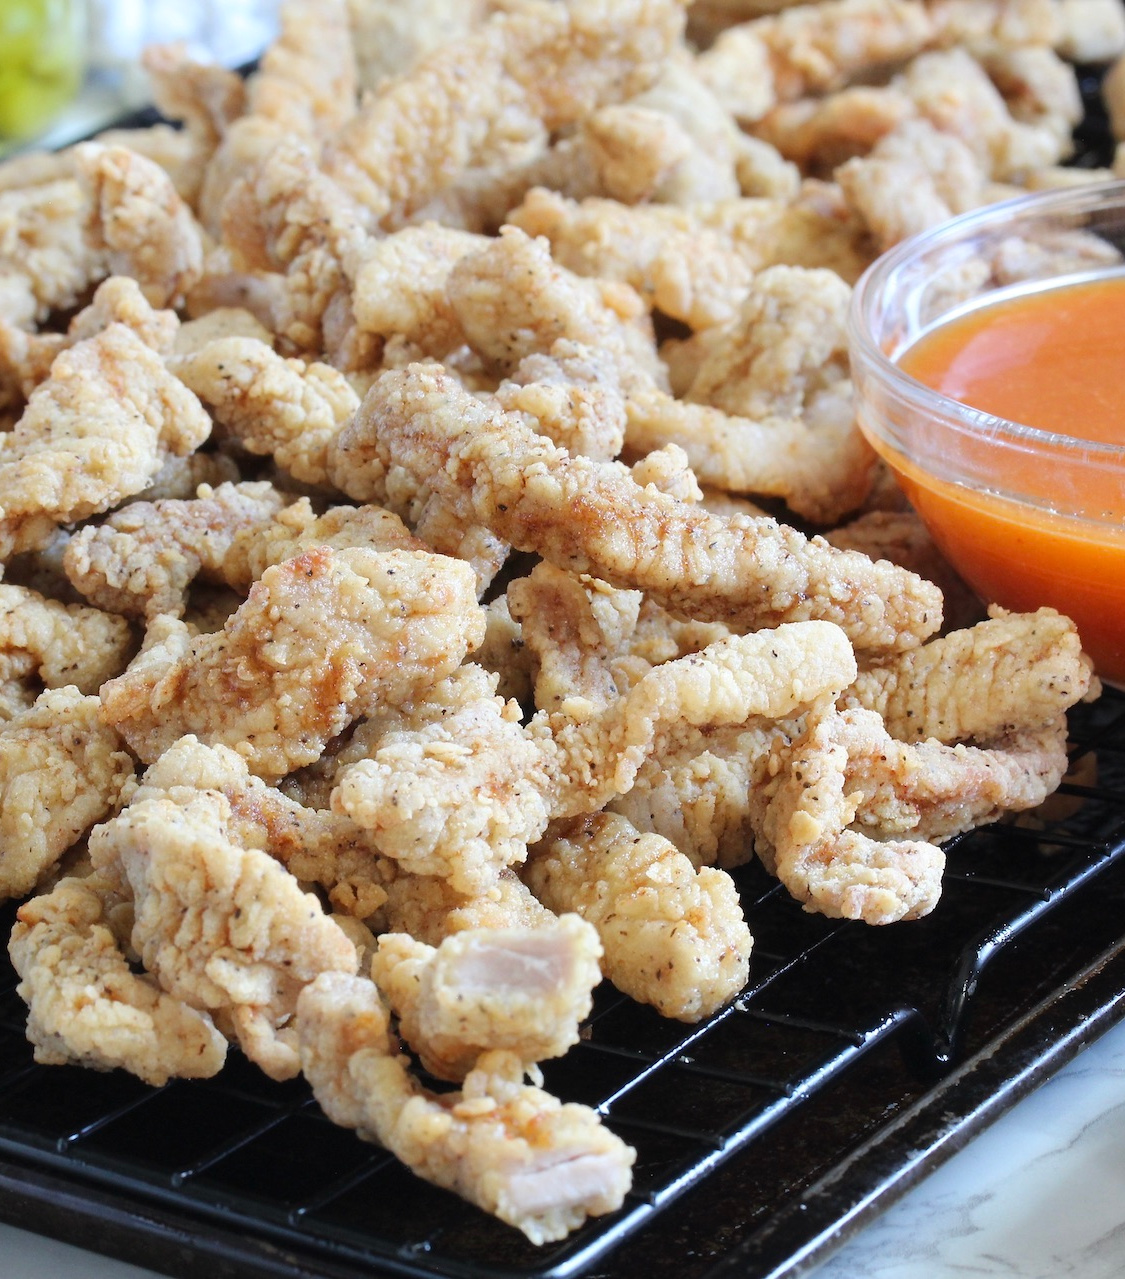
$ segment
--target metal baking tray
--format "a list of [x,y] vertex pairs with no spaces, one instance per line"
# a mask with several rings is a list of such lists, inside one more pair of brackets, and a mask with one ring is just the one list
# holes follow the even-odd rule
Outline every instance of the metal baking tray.
[[[750,984],[734,1004],[695,1028],[670,1022],[605,987],[575,1049],[545,1067],[546,1085],[564,1099],[590,1103],[638,1152],[633,1189],[621,1211],[544,1248],[409,1173],[384,1153],[325,1121],[303,1083],[274,1084],[235,1054],[217,1079],[150,1088],[127,1075],[34,1064],[11,966],[0,960],[0,1219],[185,1279],[442,1279],[622,1279],[647,1270],[655,1279],[794,1279],[1125,1014],[1125,695],[1109,689],[1100,701],[1071,712],[1072,777],[1038,814],[985,828],[950,843],[944,899],[927,919],[880,930],[806,914],[755,864],[735,873],[755,943]],[[1092,72],[1081,79],[1089,111],[1076,135],[1079,165],[1105,164],[1111,145]],[[150,123],[148,112],[121,123]]]
[[736,1002],[696,1028],[670,1022],[608,989],[601,991],[580,1042],[564,1059],[545,1064],[546,1085],[565,1099],[589,1103],[638,1151],[634,1188],[618,1214],[591,1222],[562,1243],[539,1248],[455,1197],[421,1182],[384,1153],[325,1121],[301,1081],[278,1086],[237,1056],[215,1080],[149,1088],[126,1074],[34,1065],[23,1032],[23,1009],[8,973],[0,1014],[0,1217],[188,1279],[226,1275],[346,1279],[382,1275],[556,1279],[650,1273],[680,1276],[795,1276],[1125,1012],[1125,695],[1111,691],[1073,713],[1073,777],[1040,813],[977,831],[952,843],[943,901],[927,919],[881,930],[806,914],[755,864],[736,874],[755,943],[751,982]]

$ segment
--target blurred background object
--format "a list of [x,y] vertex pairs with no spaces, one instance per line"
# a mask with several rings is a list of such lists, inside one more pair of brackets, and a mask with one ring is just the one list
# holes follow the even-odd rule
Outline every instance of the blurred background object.
[[152,96],[138,58],[147,44],[183,42],[194,59],[237,67],[256,59],[276,32],[279,0],[0,0],[0,156],[31,146],[60,147],[107,126],[124,113],[146,105]]
[[89,65],[91,76],[118,81],[124,100],[133,107],[148,101],[147,84],[137,64],[142,51],[148,44],[182,42],[195,60],[219,62],[227,66],[237,66],[255,59],[276,32],[278,0],[88,0],[90,36]]
[[0,138],[23,139],[43,129],[76,94],[84,76],[85,0],[0,0]]

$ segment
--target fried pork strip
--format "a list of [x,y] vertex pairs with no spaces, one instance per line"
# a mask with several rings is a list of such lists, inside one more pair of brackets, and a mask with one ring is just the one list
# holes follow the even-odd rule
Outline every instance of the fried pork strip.
[[73,685],[83,694],[96,693],[104,682],[123,670],[135,645],[127,622],[97,609],[75,604],[64,604],[25,587],[6,583],[0,584],[0,681],[36,679],[49,689]]
[[561,1056],[579,1039],[579,1025],[592,1008],[592,991],[601,979],[601,947],[596,930],[573,913],[534,928],[481,928],[456,932],[435,948],[401,933],[383,933],[373,958],[371,975],[398,1019],[400,1034],[430,1074],[447,1080],[462,1080],[484,1052],[498,1050],[514,1053],[527,1068],[545,1059]]
[[359,399],[342,373],[327,364],[282,358],[264,343],[249,337],[218,338],[169,363],[176,376],[207,405],[217,421],[251,453],[271,456],[298,481],[321,485],[328,479],[325,458],[328,445],[359,405]]
[[387,887],[396,879],[395,865],[379,855],[368,834],[343,815],[307,807],[251,773],[241,755],[222,745],[208,746],[191,735],[180,738],[147,770],[139,797],[165,792],[176,786],[221,793],[230,805],[230,836],[240,847],[260,849],[283,864],[300,883],[321,888],[336,913],[368,919],[388,901]]
[[188,587],[199,576],[244,592],[269,568],[317,545],[340,549],[361,546],[376,550],[426,550],[426,545],[409,533],[399,518],[377,506],[335,507],[316,517],[308,497],[286,505],[284,496],[265,480],[201,488],[194,498],[132,503],[97,526],[89,526],[73,536],[63,556],[64,568],[72,585],[99,607],[128,616],[183,615]]
[[348,937],[324,914],[315,895],[303,892],[294,877],[267,854],[239,846],[231,840],[231,808],[222,794],[175,786],[163,793],[138,796],[120,815],[94,830],[89,842],[94,869],[118,870],[135,903],[131,940],[146,970],[174,997],[229,1024],[245,1053],[273,1079],[292,1078],[299,1070],[295,1027],[290,1024],[300,990],[322,972],[355,973],[356,951]]
[[1023,615],[994,609],[990,618],[973,627],[949,633],[888,662],[875,664],[861,672],[840,700],[841,708],[863,708],[879,712],[890,735],[909,744],[932,738],[945,743],[994,740],[1022,730],[1055,723],[1060,715],[1086,695],[1093,677],[1090,662],[1082,652],[1078,632],[1071,621],[1050,608]]
[[202,243],[197,225],[162,168],[125,147],[86,143],[74,149],[67,164],[73,174],[27,188],[0,190],[0,310],[9,324],[26,329],[44,321],[54,311],[72,308],[81,303],[88,288],[111,274],[133,276],[151,306],[174,305],[202,273]]
[[373,753],[341,770],[331,806],[370,832],[379,850],[413,874],[446,876],[457,893],[486,892],[502,867],[523,861],[527,845],[542,837],[550,819],[596,811],[616,795],[628,792],[640,765],[670,725],[738,723],[755,714],[783,716],[823,695],[835,698],[855,675],[854,659],[842,632],[828,624],[811,622],[747,636],[733,636],[649,672],[626,695],[580,719],[540,713],[524,729],[517,708],[490,694],[496,682],[467,666],[414,717],[400,711],[379,738]]
[[0,318],[0,402],[6,400],[14,407],[27,400],[35,389],[49,377],[54,360],[63,351],[88,338],[94,337],[115,321],[126,325],[148,346],[164,356],[173,346],[179,325],[174,312],[150,308],[135,280],[121,276],[111,276],[98,287],[91,302],[70,321],[65,334],[52,332],[31,333]]
[[466,1078],[459,1093],[429,1094],[411,1077],[389,1031],[388,1015],[373,984],[358,978],[324,974],[303,992],[298,1005],[302,1068],[328,1118],[387,1148],[418,1175],[457,1194],[519,1229],[535,1244],[562,1238],[587,1218],[616,1210],[630,1185],[634,1151],[601,1126],[596,1113],[581,1105],[561,1103],[539,1088],[522,1084],[522,1063],[513,1053],[486,1053]]
[[289,0],[280,7],[280,33],[262,56],[258,71],[248,79],[245,113],[230,123],[204,174],[199,204],[202,220],[213,237],[219,234],[224,202],[236,179],[274,146],[294,137],[315,144],[332,136],[354,112],[356,103],[356,72],[346,0]]
[[162,989],[150,975],[132,973],[107,917],[120,898],[113,878],[94,874],[84,878],[64,877],[49,894],[31,899],[19,909],[9,945],[10,957],[21,979],[16,991],[29,1007],[27,1034],[39,1063],[58,1065],[71,1063],[101,1070],[123,1067],[149,1084],[160,1086],[172,1077],[205,1078],[216,1074],[224,1063],[227,1044],[209,1016]]
[[14,429],[0,437],[0,558],[46,545],[58,524],[74,522],[107,510],[143,490],[170,456],[186,456],[209,436],[212,424],[196,398],[166,371],[159,356],[124,325],[117,323],[57,356],[49,378],[35,390]]
[[541,144],[548,134],[580,119],[598,105],[628,97],[650,84],[682,30],[683,6],[675,0],[628,0],[609,9],[598,0],[576,0],[564,6],[530,1],[493,17],[460,43],[440,47],[368,101],[355,118],[337,132],[326,158],[326,171],[364,207],[372,223],[400,224],[469,169],[497,164]]
[[749,124],[761,118],[775,103],[838,90],[862,73],[904,60],[922,51],[933,39],[934,27],[925,5],[915,0],[829,0],[820,4],[803,4],[726,29],[698,59],[699,74],[740,123]]
[[873,456],[856,426],[847,361],[846,315],[852,291],[833,272],[775,265],[756,274],[734,324],[710,328],[693,339],[700,359],[681,400],[655,392],[629,396],[626,445],[642,453],[672,442],[683,448],[699,482],[732,492],[781,497],[793,511],[815,522],[830,524],[862,503],[869,489]]
[[475,601],[475,581],[468,566],[423,552],[378,552],[359,548],[335,552],[321,546],[266,570],[221,632],[192,639],[181,625],[144,651],[126,673],[101,688],[103,714],[147,764],[187,733],[236,748],[259,775],[276,778],[318,758],[327,742],[360,715],[387,700],[393,704],[448,673],[484,635],[483,615]]
[[765,864],[809,910],[879,924],[921,917],[933,909],[939,898],[944,857],[935,842],[997,819],[1005,812],[1034,807],[1056,788],[1067,768],[1065,720],[1022,732],[989,747],[947,746],[934,740],[909,745],[890,738],[876,712],[851,710],[820,717],[770,764],[775,781],[761,789],[766,802],[755,850]]
[[578,274],[629,284],[651,307],[698,330],[735,320],[756,271],[778,264],[833,269],[847,281],[857,280],[871,258],[860,241],[858,223],[837,212],[826,214],[809,201],[762,198],[721,201],[685,209],[664,205],[625,206],[609,199],[588,198],[578,202],[537,187],[509,215],[508,221],[533,237],[546,236],[556,263]]
[[559,566],[590,574],[619,587],[643,589],[672,612],[746,629],[817,617],[841,625],[858,650],[902,650],[915,646],[940,626],[941,604],[937,589],[888,563],[833,549],[768,519],[718,518],[650,488],[640,488],[623,467],[568,456],[517,419],[471,397],[442,371],[416,364],[403,373],[388,373],[373,386],[351,425],[342,432],[336,446],[341,461],[353,452],[382,461],[383,471],[399,465],[519,549],[533,551]]
[[98,697],[84,696],[74,686],[44,691],[29,709],[17,715],[0,729],[0,897],[21,897],[29,893],[88,829],[119,807],[135,774],[132,758],[122,748],[116,732],[100,723]]
[[601,812],[557,825],[533,852],[523,874],[535,895],[554,911],[575,911],[596,928],[604,949],[603,972],[614,985],[637,1000],[653,1005],[662,1015],[689,1022],[701,1021],[735,996],[747,981],[752,939],[741,911],[736,890],[727,873],[709,867],[698,870],[662,836],[640,833],[622,816]]

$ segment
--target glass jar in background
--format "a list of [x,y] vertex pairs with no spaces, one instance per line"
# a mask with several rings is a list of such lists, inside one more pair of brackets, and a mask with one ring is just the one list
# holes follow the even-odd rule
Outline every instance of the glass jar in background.
[[44,129],[78,91],[84,74],[85,20],[85,0],[0,0],[0,139],[24,139]]

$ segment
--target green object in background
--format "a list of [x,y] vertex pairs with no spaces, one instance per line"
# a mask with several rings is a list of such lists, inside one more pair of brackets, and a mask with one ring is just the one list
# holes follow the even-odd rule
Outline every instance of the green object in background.
[[59,110],[75,95],[83,77],[85,17],[83,0],[0,0],[0,137],[19,138],[30,136],[45,127]]

